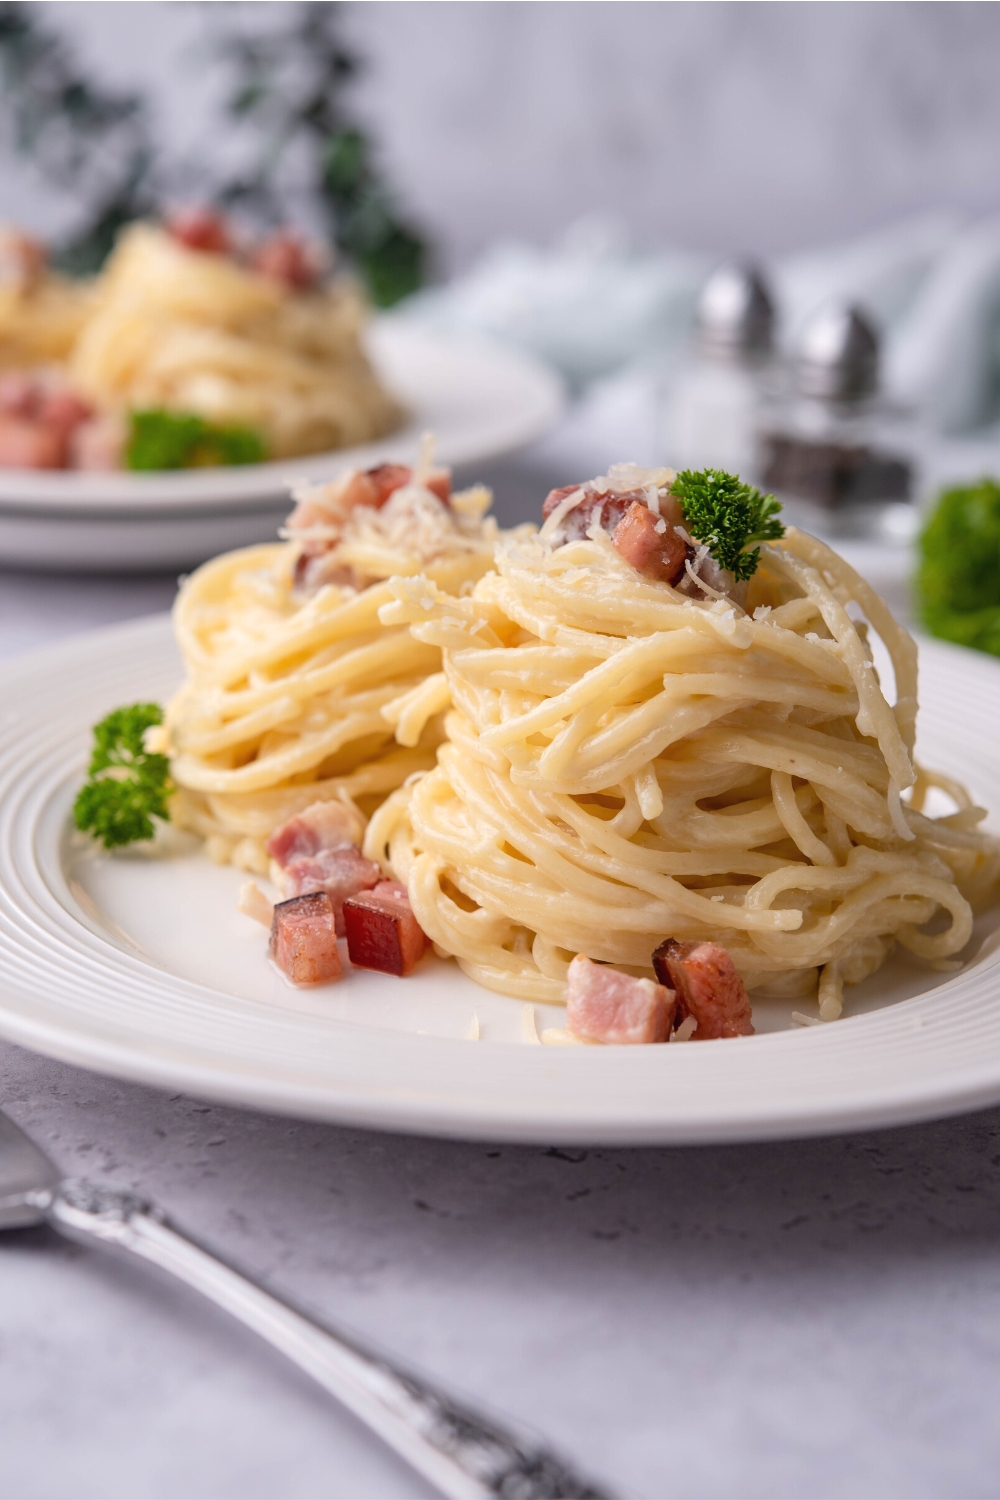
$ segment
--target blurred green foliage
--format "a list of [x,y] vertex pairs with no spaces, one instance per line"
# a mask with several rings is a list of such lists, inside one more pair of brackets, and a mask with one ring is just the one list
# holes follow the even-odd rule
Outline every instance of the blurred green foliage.
[[975,484],[944,490],[919,539],[919,564],[916,581],[920,622],[935,636],[1000,656],[1000,483],[985,477]]
[[104,89],[87,76],[64,40],[38,22],[39,6],[0,2],[0,134],[21,155],[28,158],[49,181],[84,204],[84,218],[79,230],[55,250],[54,260],[73,275],[97,271],[109,251],[122,224],[153,211],[154,199],[151,172],[153,157],[146,104],[139,94]]
[[203,7],[208,58],[221,65],[228,82],[224,108],[250,162],[224,175],[208,148],[197,163],[166,162],[154,149],[149,107],[142,94],[105,88],[92,79],[38,5],[0,0],[0,135],[51,182],[81,205],[81,226],[53,257],[64,270],[80,274],[98,270],[123,223],[153,213],[166,201],[196,196],[236,211],[262,228],[284,224],[301,204],[360,275],[376,305],[387,307],[423,284],[428,252],[422,236],[401,216],[381,171],[371,142],[352,114],[347,89],[362,65],[342,42],[338,5],[297,0],[273,8],[231,3]]
[[359,60],[344,46],[336,4],[299,2],[283,5],[279,25],[249,32],[230,18],[239,6],[211,7],[211,17],[216,34],[214,50],[230,70],[231,82],[227,105],[231,118],[256,129],[259,142],[252,168],[222,187],[219,199],[276,223],[282,220],[288,181],[301,172],[333,242],[360,273],[375,304],[387,307],[422,285],[426,273],[427,249],[421,235],[401,217],[380,170],[370,141],[352,117],[347,88],[360,69]]

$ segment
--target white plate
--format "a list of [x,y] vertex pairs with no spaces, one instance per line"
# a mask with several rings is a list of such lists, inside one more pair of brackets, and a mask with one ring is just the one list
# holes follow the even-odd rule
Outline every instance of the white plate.
[[372,358],[383,380],[409,410],[410,420],[398,431],[374,443],[298,459],[240,467],[152,473],[91,474],[0,469],[0,559],[9,564],[90,570],[187,567],[228,548],[271,539],[288,510],[288,485],[307,479],[324,480],[348,466],[365,467],[381,461],[412,461],[422,432],[435,432],[439,461],[454,466],[484,463],[540,437],[561,412],[565,395],[558,376],[531,356],[477,336],[434,330],[398,316],[386,316],[373,323],[368,338]]
[[[67,815],[87,753],[89,726],[115,704],[168,694],[179,677],[168,621],[159,617],[104,631],[11,663],[0,672],[0,1033],[28,1047],[105,1072],[250,1106],[385,1128],[493,1139],[604,1143],[689,1142],[795,1136],[922,1119],[1000,1101],[1000,939],[982,922],[965,970],[947,978],[898,960],[850,997],[848,1018],[832,1026],[790,1029],[790,1004],[755,1002],[759,1036],[729,1043],[635,1048],[551,1048],[526,1044],[521,1003],[480,989],[450,964],[431,959],[407,981],[355,971],[338,985],[295,993],[267,966],[264,931],[234,911],[235,894],[243,876],[188,852],[170,860],[96,854],[69,831]],[[926,759],[963,778],[986,805],[1000,811],[1000,663],[936,643],[922,644],[921,750]],[[534,1007],[538,1028],[560,1022],[559,1007]],[[483,1040],[464,1040],[476,1013]]]

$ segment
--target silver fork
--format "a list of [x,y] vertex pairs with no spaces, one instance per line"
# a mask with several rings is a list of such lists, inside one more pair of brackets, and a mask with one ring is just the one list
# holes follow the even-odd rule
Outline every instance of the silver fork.
[[81,1180],[65,1180],[44,1152],[0,1111],[0,1230],[45,1223],[72,1239],[125,1249],[175,1275],[259,1334],[323,1386],[444,1495],[455,1500],[478,1500],[495,1495],[510,1500],[613,1500],[609,1492],[585,1481],[533,1437],[504,1429],[341,1333],[320,1325],[180,1231],[156,1205],[129,1191]]

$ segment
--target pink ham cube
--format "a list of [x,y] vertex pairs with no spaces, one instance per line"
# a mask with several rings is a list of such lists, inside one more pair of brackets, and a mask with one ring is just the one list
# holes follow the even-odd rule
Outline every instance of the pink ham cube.
[[283,868],[296,858],[315,855],[320,849],[337,847],[354,842],[355,820],[349,807],[339,800],[316,801],[275,830],[265,845],[266,852]]
[[293,290],[300,291],[311,289],[319,281],[323,268],[322,259],[314,247],[308,244],[296,235],[287,231],[278,231],[262,243],[255,252],[252,259],[253,269]]
[[275,831],[264,847],[276,865],[275,878],[287,898],[323,891],[331,898],[338,935],[344,936],[343,905],[345,899],[376,885],[382,878],[381,867],[366,858],[352,840],[352,835],[360,825],[356,815],[339,800],[315,802]]
[[676,989],[678,997],[678,1023],[692,1015],[697,1023],[693,1040],[730,1038],[754,1033],[750,1001],[742,980],[727,949],[720,945],[709,941],[680,943],[668,938],[655,951],[651,960],[658,979]]
[[428,941],[411,908],[406,887],[396,881],[382,881],[371,890],[362,892],[345,900],[343,909],[349,955],[353,965],[399,976],[409,975],[425,951]]
[[672,584],[678,581],[683,574],[690,549],[685,541],[673,527],[657,519],[645,504],[635,500],[615,527],[612,539],[615,548],[623,558],[645,576]]
[[348,844],[335,849],[321,849],[316,856],[300,858],[292,862],[283,873],[282,882],[285,895],[289,897],[321,892],[329,896],[333,909],[338,936],[345,936],[343,909],[346,900],[377,885],[381,881],[382,873],[379,866],[366,858],[354,844]]
[[64,467],[67,446],[63,435],[37,420],[14,416],[0,417],[0,467],[8,468],[49,470]]
[[673,991],[648,979],[634,977],[607,966],[597,964],[579,953],[568,966],[567,1017],[569,1030],[584,1039],[614,1045],[629,1045],[666,1042],[670,1033],[676,1000]]
[[67,388],[55,386],[40,389],[37,404],[37,418],[42,424],[66,439],[82,424],[92,417],[93,409],[83,398]]
[[342,967],[337,942],[333,904],[325,892],[315,892],[279,903],[274,907],[269,952],[279,969],[295,986],[309,986],[341,979]]

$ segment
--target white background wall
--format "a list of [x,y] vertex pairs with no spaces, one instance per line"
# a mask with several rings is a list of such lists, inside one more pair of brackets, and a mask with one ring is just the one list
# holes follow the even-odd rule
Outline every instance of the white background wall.
[[[356,91],[358,109],[376,132],[401,198],[439,245],[443,270],[463,266],[497,235],[546,240],[583,212],[601,209],[621,214],[639,245],[675,244],[716,251],[776,251],[806,246],[879,225],[920,207],[951,206],[978,216],[1000,208],[1000,6],[990,3],[558,3],[368,2],[344,5],[345,33],[370,64]],[[197,49],[205,18],[198,4],[56,2],[37,6],[44,20],[66,30],[107,78],[153,89],[163,136],[174,147],[208,153],[225,147],[225,130],[214,113],[215,79]],[[0,173],[0,213],[52,229],[66,222],[73,209],[42,193],[30,172],[7,161]],[[278,6],[257,4],[247,24],[261,24]]]

